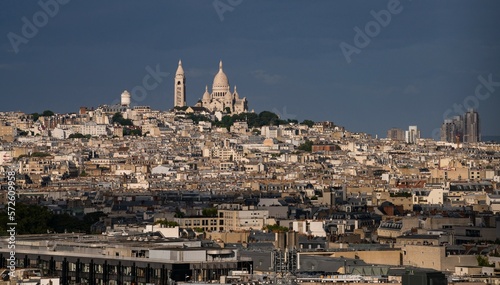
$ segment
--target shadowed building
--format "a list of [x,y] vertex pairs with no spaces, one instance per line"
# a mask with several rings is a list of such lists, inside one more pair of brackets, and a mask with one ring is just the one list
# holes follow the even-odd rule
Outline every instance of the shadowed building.
[[475,143],[480,141],[480,133],[479,120],[479,116],[477,112],[473,110],[469,110],[465,115],[464,113],[464,142],[469,143]]

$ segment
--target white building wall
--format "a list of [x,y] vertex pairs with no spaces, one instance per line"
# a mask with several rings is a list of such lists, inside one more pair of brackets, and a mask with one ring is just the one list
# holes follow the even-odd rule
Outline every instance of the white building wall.
[[248,231],[250,228],[255,229],[262,229],[266,223],[267,217],[268,219],[269,214],[268,210],[241,210],[237,212],[238,217],[237,220],[238,220],[240,224],[235,226],[241,230],[247,229]]
[[325,222],[321,221],[305,220],[307,221],[294,221],[292,224],[293,230],[301,234],[311,235],[321,237],[326,237],[326,233],[324,229],[324,223]]
[[178,238],[180,237],[179,226],[171,227],[162,227],[159,225],[147,225],[144,231],[145,233],[152,232],[160,232],[164,237],[171,238]]
[[100,125],[93,122],[89,122],[91,123],[85,123],[87,124],[81,126],[81,130],[80,133],[84,135],[99,136],[103,135],[107,135],[106,125]]
[[12,151],[0,151],[0,165],[4,165],[4,164],[12,162]]
[[443,204],[444,198],[444,190],[442,189],[432,189],[427,198],[428,204]]

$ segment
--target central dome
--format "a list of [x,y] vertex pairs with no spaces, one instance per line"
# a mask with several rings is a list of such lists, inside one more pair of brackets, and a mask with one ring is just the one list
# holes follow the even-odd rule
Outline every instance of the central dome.
[[213,83],[213,88],[229,87],[229,84],[228,79],[226,75],[223,71],[222,66],[222,61],[220,61],[219,68],[219,72],[215,75]]

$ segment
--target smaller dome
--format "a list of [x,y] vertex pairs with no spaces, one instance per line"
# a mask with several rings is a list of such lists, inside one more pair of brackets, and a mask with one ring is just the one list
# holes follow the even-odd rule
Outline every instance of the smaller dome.
[[205,92],[204,92],[202,100],[205,101],[210,101],[210,95],[208,91],[208,86],[206,86]]

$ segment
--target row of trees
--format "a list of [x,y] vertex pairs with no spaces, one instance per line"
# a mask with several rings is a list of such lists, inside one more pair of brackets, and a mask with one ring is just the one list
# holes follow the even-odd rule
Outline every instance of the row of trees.
[[263,228],[269,232],[288,232],[289,230],[289,228],[284,226],[280,226],[276,224],[272,225],[268,225]]
[[28,157],[46,157],[51,156],[51,154],[44,152],[33,152],[33,153],[26,155],[20,155],[19,158]]
[[71,134],[67,137],[71,139],[74,138],[85,138],[90,139],[91,137],[91,135],[84,135],[80,133],[75,133]]
[[250,128],[259,128],[263,126],[270,125],[277,125],[275,126],[291,123],[299,123],[295,120],[284,120],[280,119],[278,115],[272,112],[264,111],[258,114],[254,113],[245,113],[229,115],[224,116],[221,121],[214,122],[215,125],[219,127],[225,127],[229,129],[235,122],[240,121],[246,121]]
[[46,110],[41,113],[36,113],[36,112],[31,114],[33,119],[33,121],[37,121],[39,118],[40,117],[49,117],[54,115],[54,112],[50,110]]
[[[253,113],[243,113],[223,116],[221,120],[212,121],[207,117],[202,115],[194,114],[189,114],[188,118],[192,119],[195,123],[202,121],[211,121],[215,126],[222,127],[229,129],[235,122],[239,121],[243,121],[247,122],[249,128],[259,128],[263,126],[275,125],[276,126],[288,124],[293,123],[298,124],[298,121],[289,119],[286,120],[280,119],[278,115],[272,112],[268,111],[263,111],[259,114]],[[301,123],[310,127],[314,126],[314,121],[310,120],[305,120]]]
[[[259,114],[253,113],[245,113],[229,115],[224,116],[221,121],[216,122],[217,126],[229,127],[236,121],[247,121],[249,127],[255,128],[267,125],[279,125],[291,123],[295,123],[298,124],[298,121],[289,119],[285,120],[280,119],[278,115],[269,111],[263,111]],[[133,126],[132,120],[123,118],[123,116],[119,111],[112,116],[112,123],[116,123],[125,126]],[[40,117],[52,116],[56,113],[50,110],[45,110],[41,113],[31,113],[33,121],[37,121]],[[206,116],[191,114],[190,117],[195,121],[210,121]],[[305,120],[301,123],[310,127],[314,126],[314,121],[310,120]],[[175,107],[175,109],[181,110],[185,110],[189,107],[186,106],[182,107]]]
[[[98,212],[87,214],[80,219],[68,214],[53,214],[47,207],[36,205],[29,205],[21,203],[16,203],[16,214],[15,219],[17,223],[16,230],[16,234],[43,234],[49,232],[55,232],[60,233],[65,232],[80,232],[91,233],[91,225],[98,221],[100,217],[105,216],[103,212]],[[9,217],[5,211],[0,213],[0,235],[7,235]]]

